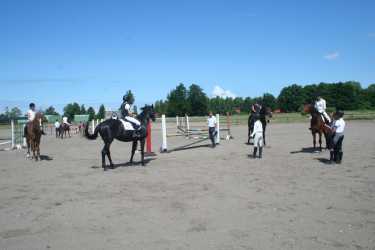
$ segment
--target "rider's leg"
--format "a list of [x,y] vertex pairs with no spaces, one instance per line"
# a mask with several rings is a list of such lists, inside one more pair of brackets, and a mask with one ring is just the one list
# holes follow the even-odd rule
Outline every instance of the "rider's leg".
[[323,110],[322,114],[325,119],[328,123],[331,123],[331,120],[327,113],[324,111]]
[[141,125],[141,123],[136,119],[132,117],[128,116],[124,118],[126,119],[124,120],[126,120],[131,123],[137,126],[137,130]]

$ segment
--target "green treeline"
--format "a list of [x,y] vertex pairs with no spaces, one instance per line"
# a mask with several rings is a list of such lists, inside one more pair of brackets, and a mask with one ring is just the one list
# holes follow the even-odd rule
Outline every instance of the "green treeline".
[[266,93],[262,96],[253,98],[249,97],[224,98],[218,97],[209,98],[204,92],[200,86],[193,84],[186,88],[184,84],[180,84],[168,94],[166,100],[160,100],[155,102],[155,110],[160,114],[165,114],[168,116],[182,116],[186,114],[193,116],[198,116],[205,115],[210,111],[223,114],[230,112],[240,111],[242,113],[248,113],[251,107],[256,101],[260,101],[264,105],[272,108],[272,110],[279,109],[283,112],[300,112],[304,104],[313,103],[317,95],[322,96],[327,102],[328,109],[356,110],[375,109],[375,83],[364,89],[359,82],[351,81],[346,82],[330,83],[323,83],[307,85],[303,86],[296,84],[291,85],[283,88],[277,98],[270,93]]

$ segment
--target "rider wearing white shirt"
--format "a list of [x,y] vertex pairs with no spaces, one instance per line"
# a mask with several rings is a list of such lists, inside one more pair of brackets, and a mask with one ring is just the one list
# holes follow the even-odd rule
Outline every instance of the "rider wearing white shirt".
[[54,124],[55,128],[55,133],[57,139],[59,132],[60,124],[57,119]]
[[329,116],[328,115],[325,110],[326,110],[326,102],[322,97],[318,96],[314,106],[317,111],[322,115],[323,115],[324,119],[329,123],[331,122],[331,120]]
[[68,125],[68,126],[72,125],[68,122],[68,119],[65,115],[63,118],[63,123]]
[[252,134],[249,136],[254,137],[254,145],[253,158],[256,158],[257,149],[259,148],[259,158],[262,158],[263,137],[263,126],[260,120],[260,118],[258,114],[254,115],[254,117],[255,121],[254,126]]
[[210,112],[207,120],[209,132],[209,137],[212,143],[212,146],[213,148],[216,147],[215,136],[216,138],[217,133],[216,128],[217,130],[217,121],[215,115],[214,117],[212,112]]
[[[34,103],[30,103],[29,106],[29,110],[27,112],[27,118],[28,122],[25,124],[24,129],[24,136],[25,138],[27,134],[27,130],[28,124],[34,121],[36,114],[35,108],[35,104]],[[41,130],[43,135],[45,135],[42,125],[42,121],[40,119],[40,124]]]

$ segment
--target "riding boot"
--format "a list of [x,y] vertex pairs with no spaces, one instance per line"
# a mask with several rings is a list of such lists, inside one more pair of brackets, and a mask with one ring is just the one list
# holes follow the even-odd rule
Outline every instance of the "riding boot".
[[262,153],[263,147],[260,147],[259,150],[259,158],[262,158]]
[[257,147],[254,147],[253,154],[253,158],[256,158],[257,151]]
[[343,155],[343,152],[338,152],[337,163],[340,164],[341,164]]
[[335,152],[331,150],[330,152],[330,156],[329,163],[332,163],[330,164],[334,163],[335,159],[334,160],[335,156],[334,158]]

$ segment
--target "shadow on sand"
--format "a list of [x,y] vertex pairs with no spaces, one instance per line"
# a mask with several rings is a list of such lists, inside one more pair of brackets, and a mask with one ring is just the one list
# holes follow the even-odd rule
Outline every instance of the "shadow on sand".
[[326,158],[315,158],[315,159],[324,164],[329,165],[333,165],[335,164],[328,159]]
[[295,151],[291,151],[290,154],[303,153],[320,153],[324,151],[319,151],[319,149],[317,148],[312,147],[308,147],[306,148],[302,148],[301,150]]
[[47,155],[40,155],[40,160],[43,161],[43,160],[48,161],[52,161],[53,159],[53,158]]
[[[124,163],[114,164],[114,167],[112,168],[111,169],[109,165],[106,165],[106,166],[108,170],[112,170],[121,167],[129,167],[142,166],[141,160],[136,162],[134,160],[132,164],[128,162]],[[156,158],[148,158],[144,160],[145,164],[145,168],[146,167],[148,163],[154,160],[156,160]],[[91,166],[91,168],[96,169],[102,168],[102,166]]]

